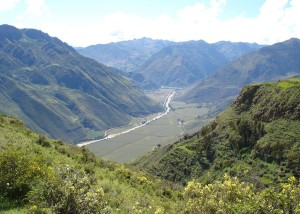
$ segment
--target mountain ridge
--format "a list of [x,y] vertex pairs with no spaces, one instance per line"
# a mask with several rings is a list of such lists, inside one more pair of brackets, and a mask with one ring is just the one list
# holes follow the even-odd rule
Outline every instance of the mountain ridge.
[[219,68],[227,62],[237,58],[244,54],[258,49],[264,46],[253,43],[238,43],[222,41],[210,44],[202,40],[181,42],[175,42],[143,38],[139,39],[100,45],[95,45],[85,48],[75,49],[80,53],[95,59],[100,62],[113,67],[120,71],[121,74],[134,80],[140,88],[145,89],[157,88],[161,86],[171,86],[184,87],[188,85],[211,75]]
[[221,68],[212,76],[195,84],[194,86],[190,87],[180,99],[189,102],[216,102],[228,99],[233,100],[233,97],[237,95],[243,85],[254,83],[269,81],[275,81],[279,79],[292,77],[298,75],[300,71],[300,64],[298,60],[300,53],[300,40],[293,38],[292,39],[269,46],[263,47],[256,51],[246,54]]
[[187,42],[183,42],[168,46],[162,49],[150,57],[136,72],[142,73],[148,81],[154,82],[159,85],[168,86],[184,87],[193,83],[198,80],[202,79],[209,76],[213,74],[215,70],[224,65],[227,61],[224,56],[217,51],[209,44],[204,41],[191,41]]
[[174,43],[166,40],[155,40],[148,38],[140,38],[142,39],[137,39],[126,41],[117,42],[105,44],[99,44],[93,45],[83,48],[75,48],[79,53],[87,57],[93,58],[99,62],[111,67],[121,70],[125,72],[130,72],[135,71],[137,67],[144,63],[151,55],[167,45]]
[[91,59],[81,56],[71,47],[60,40],[38,30],[32,29],[20,29],[7,25],[0,25],[0,64],[1,72],[0,76],[1,86],[1,112],[19,117],[31,128],[48,134],[53,137],[61,138],[69,142],[86,138],[89,131],[98,132],[98,136],[106,129],[127,124],[132,116],[140,116],[163,110],[162,107],[155,103],[138,90],[129,80],[122,77],[113,70]]

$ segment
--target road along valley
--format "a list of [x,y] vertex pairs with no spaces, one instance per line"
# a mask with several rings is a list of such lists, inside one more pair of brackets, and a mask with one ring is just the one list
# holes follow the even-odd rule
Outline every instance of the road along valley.
[[107,131],[105,137],[101,139],[83,142],[76,145],[81,146],[87,146],[95,155],[111,161],[124,162],[129,162],[152,150],[168,144],[173,143],[180,139],[184,134],[199,130],[199,126],[202,126],[208,123],[209,119],[204,118],[208,111],[207,109],[196,104],[187,104],[174,101],[175,94],[180,92],[168,89],[161,89],[148,95],[158,101],[159,101],[164,103],[165,111],[163,112],[143,120],[143,122],[128,128],[124,127],[121,129],[114,129]]

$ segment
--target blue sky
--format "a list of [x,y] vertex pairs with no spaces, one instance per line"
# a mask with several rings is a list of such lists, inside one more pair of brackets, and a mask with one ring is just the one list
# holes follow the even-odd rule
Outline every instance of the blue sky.
[[85,46],[95,44],[121,41],[145,37],[178,41],[197,40],[203,39],[208,42],[215,42],[220,40],[254,42],[265,44],[270,44],[288,39],[292,37],[300,37],[300,23],[299,19],[300,7],[300,0],[0,0],[0,24],[10,24],[20,28],[32,28],[39,29],[74,46]]

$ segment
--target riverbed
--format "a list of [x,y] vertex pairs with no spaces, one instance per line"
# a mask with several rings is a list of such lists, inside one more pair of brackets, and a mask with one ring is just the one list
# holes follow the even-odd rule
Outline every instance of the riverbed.
[[170,103],[176,92],[177,91],[174,91],[168,95],[164,103],[164,105],[165,111],[159,114],[155,117],[150,120],[145,121],[145,122],[131,128],[127,130],[114,134],[108,135],[101,139],[94,140],[83,142],[76,145],[80,147],[84,146],[110,139],[111,139],[118,136],[129,133],[133,131],[143,127],[151,123],[152,122],[157,120],[161,118],[169,113],[171,108],[170,107]]

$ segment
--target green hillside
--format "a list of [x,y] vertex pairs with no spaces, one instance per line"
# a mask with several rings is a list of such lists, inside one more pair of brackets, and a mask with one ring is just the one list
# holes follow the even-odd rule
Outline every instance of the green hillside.
[[[291,175],[299,176],[299,116],[299,86],[300,78],[275,84],[255,85],[247,87],[232,107],[224,113],[214,122],[195,135],[162,150],[166,158],[160,160],[160,165],[168,160],[170,164],[166,164],[160,170],[167,173],[175,178],[180,178],[179,172],[185,173],[181,180],[189,181],[188,177],[194,177],[198,180],[191,180],[185,187],[156,177],[131,166],[104,161],[96,157],[84,147],[80,148],[69,144],[65,144],[59,140],[51,140],[39,134],[28,130],[19,120],[0,114],[0,212],[6,214],[43,214],[122,213],[170,214],[177,213],[298,213],[300,209],[300,186],[297,179]],[[258,111],[256,108],[265,97],[266,88],[276,99],[266,102],[271,106],[281,103],[285,114],[273,114],[274,111]],[[247,118],[259,114],[264,115],[265,120],[254,122]],[[265,188],[257,184],[270,183],[275,180],[271,187]],[[240,135],[236,132],[243,129],[248,130],[246,135]],[[296,91],[296,101],[290,98],[291,91]],[[251,146],[251,138],[260,138],[255,145]],[[201,171],[206,165],[209,172],[201,176]],[[233,145],[226,143],[226,139],[231,139],[236,137]],[[266,150],[271,151],[268,156],[261,154]],[[281,102],[280,95],[285,95],[285,102]],[[258,105],[249,105],[248,98],[252,99],[253,103]],[[270,144],[269,138],[274,138],[274,145]],[[254,131],[250,134],[251,127],[256,127]],[[193,176],[188,176],[189,171],[193,171]],[[257,99],[257,94],[261,94],[261,99]],[[291,106],[297,106],[295,112]]]
[[231,107],[219,115],[215,120],[195,134],[191,136],[186,136],[181,140],[176,143],[157,150],[140,159],[133,164],[160,177],[173,181],[180,182],[184,184],[193,178],[201,181],[210,182],[217,180],[226,173],[232,176],[236,176],[246,182],[254,183],[258,188],[275,185],[291,176],[300,177],[300,78],[295,78],[273,83],[268,83],[245,86]]
[[39,132],[46,133],[51,137],[60,138],[70,142],[80,140],[88,137],[88,133],[93,132],[101,136],[104,130],[114,127],[128,124],[133,116],[141,116],[164,110],[161,106],[154,102],[137,89],[130,80],[122,77],[110,68],[98,63],[94,60],[79,55],[74,49],[58,39],[40,31],[32,29],[20,29],[7,25],[0,25],[0,32],[0,112],[20,118],[29,127]]
[[0,213],[59,213],[63,214],[88,213],[153,213],[158,210],[167,210],[172,213],[183,209],[182,198],[181,192],[183,188],[181,186],[172,184],[166,181],[156,179],[152,176],[137,169],[124,165],[107,162],[97,158],[84,147],[81,148],[66,144],[59,140],[51,140],[41,135],[26,129],[20,121],[16,119],[2,115],[0,115]]

